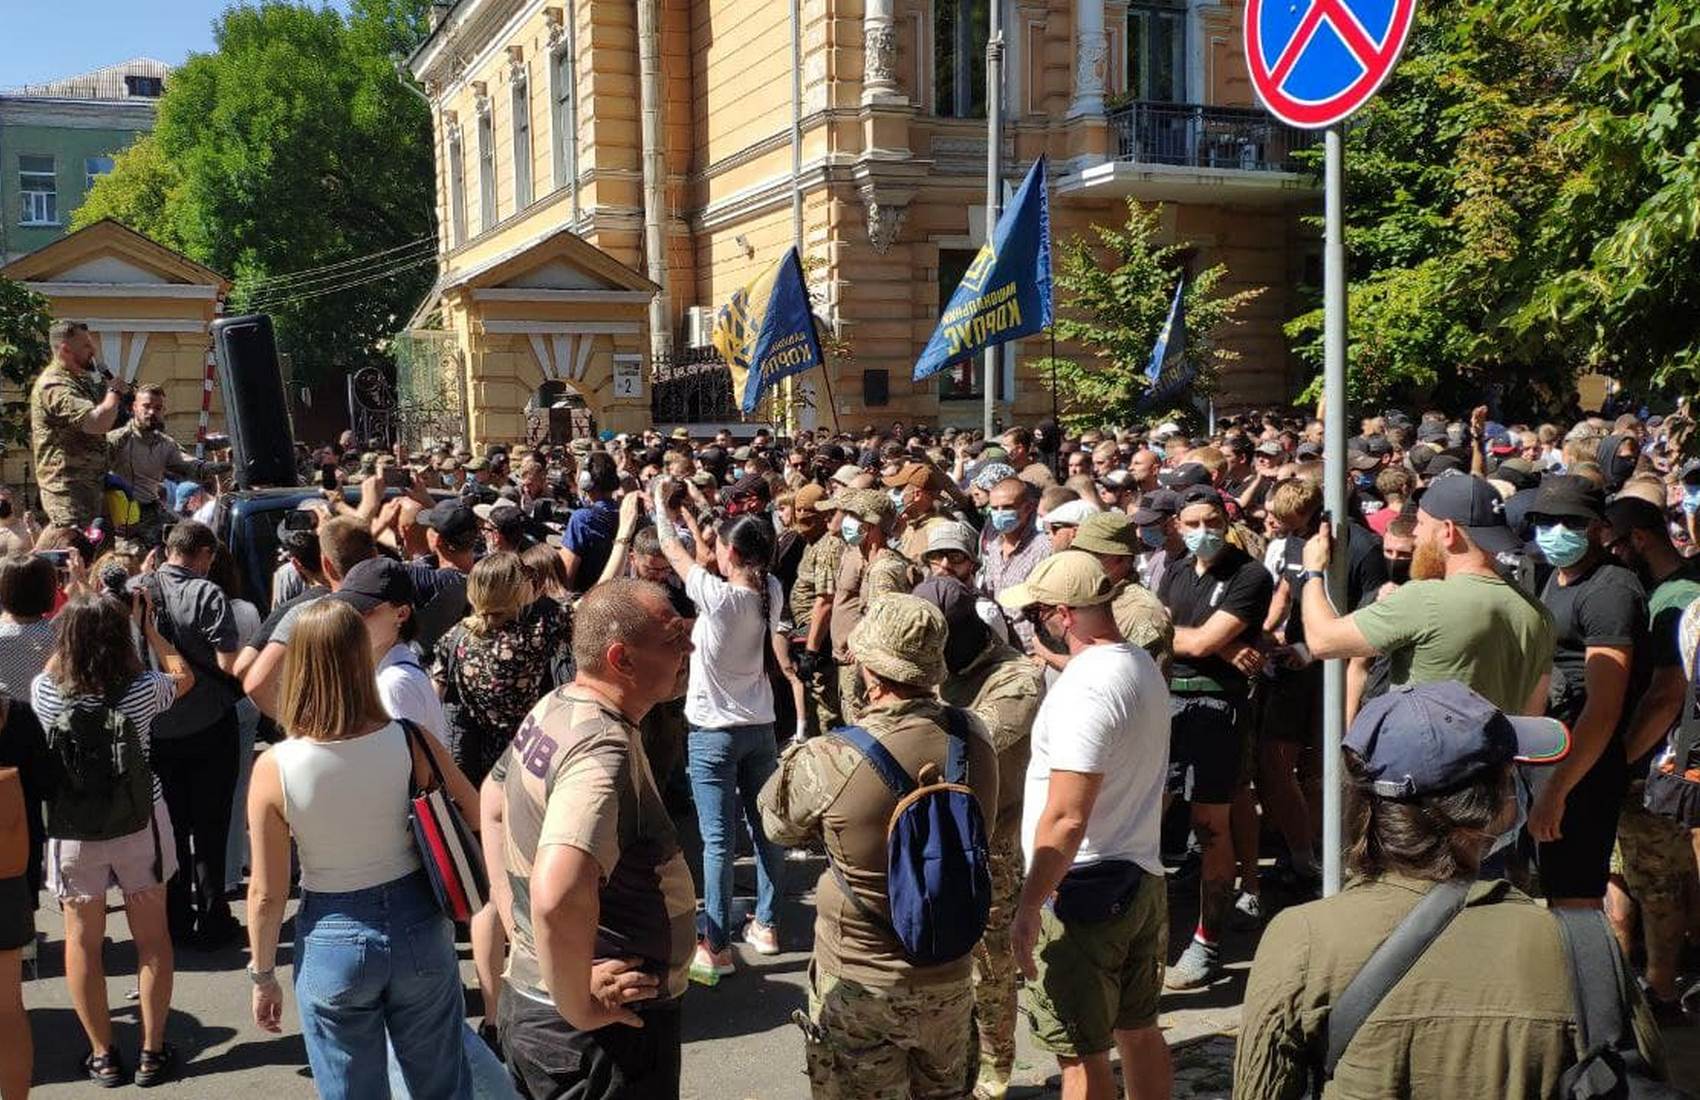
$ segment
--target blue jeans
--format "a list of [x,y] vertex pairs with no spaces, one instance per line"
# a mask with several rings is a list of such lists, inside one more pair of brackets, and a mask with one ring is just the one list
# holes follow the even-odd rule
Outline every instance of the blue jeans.
[[720,951],[729,943],[732,913],[736,818],[740,803],[755,847],[757,868],[757,900],[755,918],[771,928],[776,920],[777,889],[784,867],[784,852],[764,836],[755,799],[763,784],[778,769],[773,723],[717,729],[690,728],[688,744],[688,768],[703,844],[704,937],[713,951]]
[[464,1004],[452,927],[436,902],[423,870],[388,883],[347,893],[304,892],[296,921],[295,993],[314,1084],[323,1100],[361,1100],[388,1095],[386,1035],[393,1048],[413,1100],[470,1100],[473,1094],[470,1071],[462,1040]]
[[[470,1067],[474,1100],[521,1100],[508,1070],[497,1056],[469,1024],[462,1024],[462,1042]],[[388,1071],[391,1100],[413,1100],[392,1045],[389,1052]]]

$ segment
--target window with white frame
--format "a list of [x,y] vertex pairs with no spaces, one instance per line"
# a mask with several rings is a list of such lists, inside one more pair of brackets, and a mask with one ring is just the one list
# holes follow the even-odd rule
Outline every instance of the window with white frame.
[[497,223],[495,157],[492,113],[487,109],[478,114],[477,134],[479,165],[480,202],[480,232],[489,231]]
[[464,150],[458,127],[451,130],[447,146],[447,155],[449,175],[449,193],[451,220],[451,248],[465,241],[467,233],[466,191]]
[[577,148],[576,75],[571,27],[569,22],[564,40],[551,56],[552,110],[554,187],[558,189],[568,186],[577,176],[578,152]]
[[989,0],[933,0],[934,111],[938,116],[958,118],[984,117],[986,113],[986,74],[985,53],[989,32]]
[[532,177],[533,173],[529,85],[525,70],[519,68],[515,73],[511,89],[514,173],[515,210],[523,210],[531,204],[533,196]]
[[55,158],[50,155],[22,155],[18,156],[19,185],[21,201],[20,225],[59,225],[57,202],[56,167]]
[[93,187],[97,178],[112,172],[114,167],[114,159],[109,156],[85,157],[85,191]]

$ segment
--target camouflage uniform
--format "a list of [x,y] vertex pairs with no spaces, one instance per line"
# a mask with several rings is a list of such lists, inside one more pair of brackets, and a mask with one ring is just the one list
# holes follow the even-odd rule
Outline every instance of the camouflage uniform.
[[1696,878],[1696,858],[1689,831],[1673,819],[1651,813],[1643,807],[1644,781],[1638,780],[1631,784],[1620,815],[1612,871],[1622,875],[1629,892],[1641,907],[1649,923],[1661,916],[1685,916],[1683,905],[1685,887]]
[[106,437],[84,431],[80,423],[104,398],[103,387],[89,374],[72,370],[56,361],[46,366],[34,385],[31,397],[32,452],[41,503],[51,525],[85,527],[104,512],[104,478],[109,469]]
[[[757,798],[766,835],[781,846],[820,842],[857,900],[850,899],[831,867],[817,883],[815,940],[808,1011],[794,1017],[804,1031],[807,1067],[815,1100],[884,1100],[901,1097],[956,1100],[970,1088],[973,1002],[970,956],[926,968],[911,965],[889,930],[885,877],[888,821],[898,801],[860,754],[839,738],[826,736],[789,748]],[[875,601],[848,640],[857,662],[889,681],[924,688],[942,680],[945,625],[939,610],[909,595],[890,595]],[[943,767],[947,752],[944,709],[936,698],[926,693],[910,698],[886,697],[871,705],[861,722],[912,776],[928,763]],[[997,826],[997,757],[982,722],[970,714],[969,780],[989,827]],[[879,916],[878,923],[863,913],[863,906]]]
[[161,430],[143,428],[138,421],[133,420],[124,426],[106,433],[111,471],[129,485],[140,508],[140,519],[125,532],[149,546],[159,543],[165,515],[159,499],[166,478],[178,481],[201,481],[212,474],[228,471],[228,464],[204,462],[187,455],[173,437]]
[[[799,563],[797,576],[792,589],[791,609],[796,631],[806,639],[813,622],[813,604],[821,597],[831,599],[845,545],[839,536],[828,533],[807,546]],[[837,671],[830,660],[830,646],[805,682],[810,708],[810,737],[844,723],[839,712]]]
[[998,825],[990,839],[992,907],[984,937],[974,953],[974,995],[979,1045],[979,1073],[975,1096],[994,1099],[1004,1097],[1014,1065],[1017,1009],[1018,970],[1010,943],[1009,927],[1021,888],[1024,863],[1019,838],[1030,734],[1045,689],[1043,670],[1006,645],[991,640],[986,650],[962,671],[947,678],[939,693],[946,703],[970,710],[985,723],[998,753],[999,776]]
[[1112,614],[1118,629],[1127,641],[1144,649],[1157,663],[1160,671],[1167,677],[1173,653],[1174,627],[1167,610],[1151,591],[1130,578],[1121,582],[1112,602]]

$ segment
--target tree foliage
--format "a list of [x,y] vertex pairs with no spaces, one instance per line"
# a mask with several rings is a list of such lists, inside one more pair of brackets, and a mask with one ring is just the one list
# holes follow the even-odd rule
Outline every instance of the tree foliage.
[[430,251],[399,253],[416,262],[355,269],[379,277],[359,284],[353,274],[278,282],[279,278],[407,245],[432,235],[434,166],[429,111],[419,92],[398,72],[396,61],[425,35],[428,0],[354,0],[347,18],[335,10],[269,0],[229,7],[215,24],[215,50],[193,56],[169,78],[154,133],[117,159],[113,172],[99,181],[75,219],[78,226],[108,215],[234,278],[234,303],[257,302],[272,314],[298,374],[309,381],[381,360],[383,343],[412,311],[431,283]]
[[[1082,345],[1089,359],[1041,359],[1032,368],[1048,387],[1054,378],[1062,422],[1075,430],[1106,424],[1129,424],[1171,411],[1170,406],[1140,407],[1147,390],[1146,367],[1168,314],[1177,282],[1185,273],[1187,244],[1160,244],[1160,211],[1129,200],[1127,221],[1119,226],[1093,225],[1091,238],[1076,236],[1059,245],[1053,278],[1063,307],[1053,324],[1056,337]],[[1236,354],[1217,345],[1216,336],[1260,290],[1255,289],[1224,296],[1216,292],[1227,268],[1217,265],[1188,276],[1182,296],[1187,332],[1183,361],[1197,376],[1187,391],[1188,401],[1174,406],[1190,416],[1190,397],[1214,392],[1220,367]]]
[[47,333],[52,320],[49,300],[18,282],[0,276],[0,387],[7,391],[6,399],[0,409],[0,444],[7,445],[27,440],[29,429],[27,401],[24,394],[52,355]]
[[[1349,267],[1349,400],[1361,409],[1396,400],[1466,405],[1480,395],[1497,395],[1507,415],[1532,415],[1563,404],[1579,372],[1608,372],[1634,391],[1693,383],[1700,374],[1700,328],[1694,321],[1700,271],[1700,9],[1688,0],[1464,0],[1419,6],[1419,23],[1400,68],[1374,102],[1347,128],[1346,159]],[[1321,309],[1297,317],[1287,328],[1301,355],[1321,372]]]

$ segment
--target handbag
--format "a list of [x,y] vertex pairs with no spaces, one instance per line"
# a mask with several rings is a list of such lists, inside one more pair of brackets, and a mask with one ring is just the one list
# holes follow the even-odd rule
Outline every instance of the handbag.
[[416,765],[410,769],[409,822],[418,852],[434,893],[445,914],[457,922],[466,922],[487,903],[490,888],[477,839],[448,795],[442,772],[416,724],[408,720],[400,719],[412,756],[415,751],[426,760],[430,773],[421,784]]
[[1052,905],[1054,915],[1065,923],[1098,923],[1114,919],[1124,914],[1135,896],[1146,873],[1138,863],[1126,860],[1102,860],[1094,863],[1072,868],[1058,885]]

